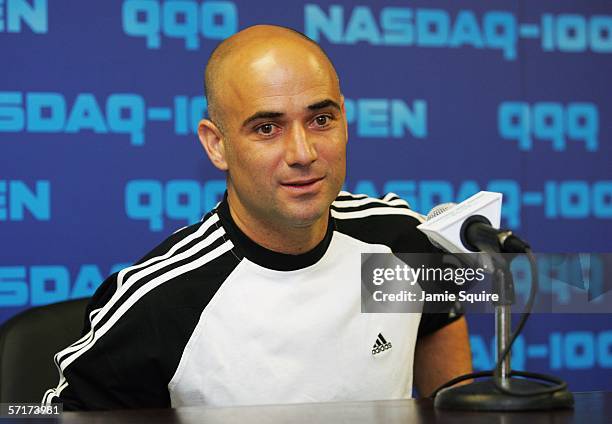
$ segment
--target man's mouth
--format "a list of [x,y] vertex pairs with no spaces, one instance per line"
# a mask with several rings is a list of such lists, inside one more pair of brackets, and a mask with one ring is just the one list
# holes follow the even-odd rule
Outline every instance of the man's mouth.
[[294,180],[282,183],[283,185],[294,186],[304,186],[312,184],[317,181],[321,180],[323,178],[312,178],[310,179]]
[[315,188],[317,187],[319,182],[323,180],[323,176],[319,178],[298,179],[282,182],[281,185],[287,188],[298,191],[304,191]]

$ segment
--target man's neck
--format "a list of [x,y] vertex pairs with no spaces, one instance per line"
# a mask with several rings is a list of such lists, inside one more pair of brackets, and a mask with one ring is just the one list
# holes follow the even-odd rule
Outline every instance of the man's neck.
[[248,237],[253,241],[263,247],[272,251],[287,254],[297,255],[308,252],[317,246],[325,237],[327,230],[329,219],[329,214],[325,214],[321,218],[311,225],[294,227],[277,225],[267,221],[262,221],[247,213],[239,202],[229,200],[230,213],[233,220],[237,227]]

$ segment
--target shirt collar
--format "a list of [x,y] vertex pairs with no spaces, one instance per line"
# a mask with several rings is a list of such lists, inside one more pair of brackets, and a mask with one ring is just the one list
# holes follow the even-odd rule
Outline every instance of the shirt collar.
[[330,213],[326,233],[322,241],[309,251],[302,254],[293,255],[276,252],[268,249],[258,244],[252,240],[238,228],[231,216],[226,192],[223,200],[216,208],[222,224],[235,247],[235,251],[239,256],[248,258],[251,261],[265,268],[281,271],[289,271],[301,269],[315,264],[323,257],[331,241],[334,229],[334,220]]

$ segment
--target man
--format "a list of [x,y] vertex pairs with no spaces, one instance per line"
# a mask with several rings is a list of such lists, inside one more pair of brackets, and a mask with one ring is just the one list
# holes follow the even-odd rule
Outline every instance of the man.
[[[145,408],[191,405],[233,405],[400,398],[411,397],[412,381],[423,396],[450,378],[471,370],[466,324],[461,316],[406,314],[360,314],[360,252],[425,252],[434,250],[425,237],[415,229],[419,216],[393,194],[382,200],[339,193],[345,177],[347,130],[344,101],[334,67],[318,45],[292,29],[264,25],[247,28],[221,43],[208,62],[205,79],[210,118],[199,123],[199,137],[212,163],[227,174],[227,197],[199,223],[178,231],[136,264],[108,278],[97,291],[88,309],[89,322],[81,339],[55,356],[61,378],[58,386],[45,394],[44,402],[63,401],[65,409]],[[381,340],[391,348],[374,354],[371,346]]]

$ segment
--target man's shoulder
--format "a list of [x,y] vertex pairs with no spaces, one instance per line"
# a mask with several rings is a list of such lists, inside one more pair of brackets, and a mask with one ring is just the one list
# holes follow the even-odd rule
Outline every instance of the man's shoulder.
[[[169,299],[184,299],[179,303],[189,303],[193,299],[202,297],[202,293],[214,294],[224,280],[231,272],[238,262],[231,252],[233,245],[220,222],[217,214],[212,212],[205,215],[200,222],[181,228],[169,236],[132,265],[109,277],[95,295],[103,295],[102,303],[108,301],[109,297],[128,298],[142,305],[142,300],[164,303]],[[188,296],[192,294],[196,297]]]
[[379,198],[371,197],[364,194],[353,194],[342,190],[330,207],[332,216],[335,222],[336,230],[347,235],[368,243],[384,244],[390,247],[395,252],[431,252],[433,247],[425,235],[416,227],[425,220],[424,216],[413,210],[407,202],[394,193],[389,193]]
[[213,256],[212,252],[220,253],[226,251],[232,247],[231,243],[226,235],[225,230],[221,224],[217,213],[213,210],[202,217],[199,222],[178,229],[162,241],[144,256],[136,262],[134,266],[150,266],[163,260],[167,262],[171,260],[201,257],[205,255]]
[[371,197],[365,194],[355,194],[342,190],[331,205],[332,214],[335,218],[344,220],[357,219],[365,219],[377,216],[399,216],[408,217],[408,219],[400,219],[400,221],[416,225],[424,221],[424,217],[416,211],[413,211],[407,201],[401,198],[395,193],[388,193],[380,198]]

